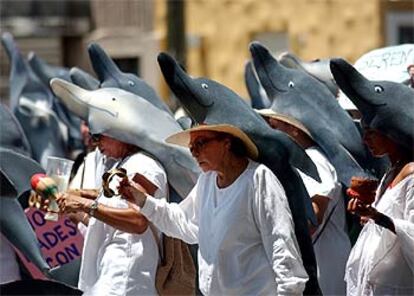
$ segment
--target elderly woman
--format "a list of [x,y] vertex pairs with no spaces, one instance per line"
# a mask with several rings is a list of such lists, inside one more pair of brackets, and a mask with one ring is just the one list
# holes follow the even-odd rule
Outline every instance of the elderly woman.
[[256,146],[244,132],[232,125],[201,125],[169,137],[167,142],[189,147],[192,154],[203,172],[200,176],[196,185],[187,197],[179,204],[170,204],[163,200],[158,200],[147,194],[132,182],[125,181],[121,183],[120,192],[129,200],[135,200],[137,210],[167,235],[181,239],[190,244],[199,243],[199,286],[204,295],[255,295],[286,294],[302,295],[308,277],[302,264],[294,232],[291,214],[284,190],[275,175],[266,167],[254,161],[258,154]]
[[[83,197],[72,194],[65,194],[58,200],[61,210],[66,213],[79,212],[90,218],[84,244],[79,283],[79,288],[87,295],[153,295],[157,294],[155,287],[155,276],[159,259],[159,255],[155,238],[148,226],[148,220],[140,213],[133,209],[130,203],[117,196],[110,198],[105,197],[101,192],[96,199],[87,191],[80,191]],[[110,134],[94,135],[95,140],[97,140],[99,149],[108,159],[113,164],[112,168],[125,168],[129,178],[144,188],[148,193],[157,198],[165,197],[167,193],[167,180],[165,171],[159,163],[134,145],[117,140],[120,131]]]

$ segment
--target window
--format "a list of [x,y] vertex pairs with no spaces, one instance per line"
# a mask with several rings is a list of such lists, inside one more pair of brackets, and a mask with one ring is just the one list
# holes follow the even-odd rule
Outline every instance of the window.
[[129,57],[127,58],[113,58],[113,60],[120,69],[122,71],[127,73],[131,73],[135,74],[140,77],[141,77],[140,65],[140,61],[138,57]]
[[394,45],[408,43],[414,43],[414,13],[410,12],[388,12],[386,16],[387,41],[387,45]]

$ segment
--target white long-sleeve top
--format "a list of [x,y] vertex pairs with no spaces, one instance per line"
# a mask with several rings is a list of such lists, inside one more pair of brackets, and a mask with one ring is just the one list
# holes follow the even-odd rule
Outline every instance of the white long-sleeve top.
[[385,228],[377,225],[371,220],[365,225],[361,232],[355,245],[352,250],[347,263],[345,278],[347,283],[347,295],[414,295],[414,175],[410,174],[395,186],[387,189],[381,197],[377,194],[376,199],[373,205],[377,210],[392,218],[395,226],[396,234]]
[[[117,229],[101,221],[91,217],[85,238],[78,287],[84,292],[83,296],[117,296],[156,295],[155,278],[159,257],[159,253],[156,242],[150,228],[141,234],[128,233]],[[139,152],[113,164],[113,168],[120,167],[126,169],[129,177],[133,177],[138,172],[159,188],[154,195],[158,198],[164,198],[167,194],[167,177],[162,165],[144,153]],[[118,196],[107,198],[101,194],[98,198],[100,203],[115,208],[128,208],[127,202]],[[117,183],[116,177],[110,183]]]
[[179,204],[169,204],[164,200],[158,200],[148,196],[141,212],[161,230],[167,235],[179,238],[189,243],[199,243],[199,280],[201,292],[206,295],[264,295],[279,294],[301,295],[308,277],[302,263],[294,231],[292,218],[284,190],[275,175],[263,165],[250,161],[245,171],[228,187],[218,188],[216,181],[217,177],[216,172],[202,173],[190,194]]
[[330,199],[321,224],[312,236],[315,245],[313,245],[318,268],[318,281],[324,295],[344,295],[346,291],[346,287],[344,279],[345,267],[351,248],[351,244],[347,232],[345,217],[345,207],[343,194],[341,189],[341,185],[338,181],[336,171],[324,154],[316,147],[310,147],[305,150],[316,166],[322,182],[319,182],[299,171],[305,186],[311,198],[317,195],[321,195]]

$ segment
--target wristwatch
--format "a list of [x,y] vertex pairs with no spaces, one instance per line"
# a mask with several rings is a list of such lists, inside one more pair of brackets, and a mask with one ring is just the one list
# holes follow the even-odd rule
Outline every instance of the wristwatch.
[[95,199],[91,205],[88,212],[89,216],[94,217],[95,212],[98,208],[98,206],[99,204],[97,199]]

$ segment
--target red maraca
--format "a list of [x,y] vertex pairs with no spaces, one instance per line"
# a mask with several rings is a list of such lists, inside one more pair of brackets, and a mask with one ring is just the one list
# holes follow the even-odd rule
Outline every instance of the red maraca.
[[31,179],[31,186],[34,191],[45,199],[49,200],[48,212],[45,215],[45,219],[47,220],[58,221],[58,214],[59,208],[56,200],[58,192],[58,187],[53,179],[44,174],[39,173],[33,175]]

